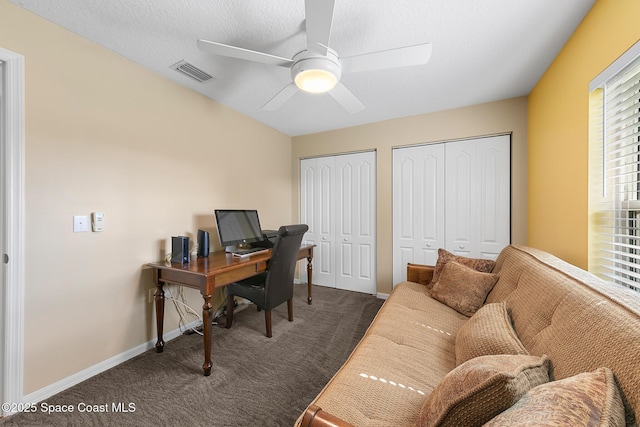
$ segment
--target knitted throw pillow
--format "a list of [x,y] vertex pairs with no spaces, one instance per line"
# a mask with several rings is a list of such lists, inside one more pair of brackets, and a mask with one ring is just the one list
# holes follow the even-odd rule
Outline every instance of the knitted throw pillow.
[[420,414],[418,427],[433,427],[446,426],[457,427],[462,426],[469,427],[480,426],[511,406],[533,387],[548,382],[548,374],[549,362],[546,356],[504,355],[494,355],[474,358],[451,371],[438,383],[423,405]]
[[566,426],[625,426],[625,414],[622,400],[611,369],[602,367],[593,372],[583,373],[568,378],[547,383],[533,388],[511,407],[488,422],[485,426],[498,427],[507,427],[523,425]]
[[491,260],[469,258],[457,255],[454,254],[444,249],[440,248],[438,251],[438,258],[435,267],[431,283],[427,286],[430,290],[439,279],[439,277],[445,265],[448,261],[455,261],[459,263],[481,272],[491,272],[495,266],[495,262]]
[[455,343],[456,365],[459,365],[475,357],[486,355],[506,354],[519,355],[529,355],[527,349],[523,346],[514,329],[505,302],[484,305],[458,330]]
[[493,287],[499,276],[491,273],[482,273],[461,264],[455,261],[450,261],[446,263],[438,280],[431,290],[431,297],[445,304],[464,315],[471,316],[481,307],[486,299],[487,295]]

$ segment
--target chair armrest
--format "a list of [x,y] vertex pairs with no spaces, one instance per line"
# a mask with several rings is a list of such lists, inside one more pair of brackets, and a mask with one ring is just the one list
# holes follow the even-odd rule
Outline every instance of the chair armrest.
[[324,411],[319,407],[315,405],[311,405],[305,412],[301,423],[301,427],[353,427],[352,425],[329,413]]
[[429,285],[431,282],[435,268],[434,266],[429,266],[417,264],[407,263],[407,281],[415,282],[424,285]]

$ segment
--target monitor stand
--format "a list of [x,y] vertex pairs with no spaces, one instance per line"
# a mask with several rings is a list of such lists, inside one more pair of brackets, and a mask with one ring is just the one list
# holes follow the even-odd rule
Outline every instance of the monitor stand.
[[236,245],[226,246],[225,251],[225,252],[230,253],[248,249],[251,249],[251,245],[248,243],[245,243]]

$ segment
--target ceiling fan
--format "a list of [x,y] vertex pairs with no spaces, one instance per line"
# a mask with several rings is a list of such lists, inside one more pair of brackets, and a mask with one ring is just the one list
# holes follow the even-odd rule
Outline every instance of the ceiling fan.
[[306,29],[307,33],[307,48],[289,59],[265,53],[205,40],[200,38],[197,43],[201,50],[208,53],[250,61],[290,68],[293,82],[288,85],[267,102],[262,108],[269,111],[275,110],[281,106],[299,90],[314,93],[328,93],[349,113],[354,114],[366,108],[339,80],[343,74],[382,69],[419,65],[427,63],[431,54],[431,45],[427,43],[341,58],[334,50],[328,47],[333,15],[335,0],[305,0]]

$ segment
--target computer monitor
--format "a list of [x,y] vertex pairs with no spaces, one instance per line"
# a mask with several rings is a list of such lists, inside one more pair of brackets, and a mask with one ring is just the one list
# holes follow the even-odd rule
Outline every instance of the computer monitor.
[[228,251],[232,251],[238,248],[245,247],[252,243],[258,242],[263,240],[263,236],[260,224],[257,210],[224,210],[215,210],[215,215],[220,243]]

